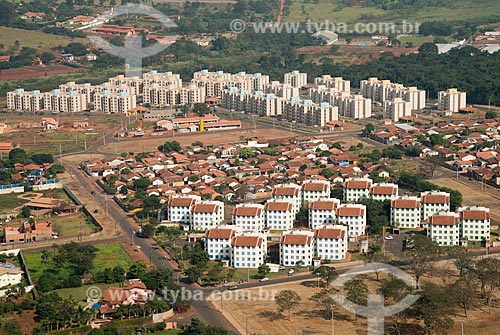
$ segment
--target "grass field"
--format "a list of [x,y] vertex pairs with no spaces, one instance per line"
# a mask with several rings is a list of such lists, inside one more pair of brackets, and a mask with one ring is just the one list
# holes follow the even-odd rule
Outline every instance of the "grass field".
[[0,29],[0,40],[4,46],[4,48],[14,45],[16,40],[20,42],[22,46],[46,50],[59,45],[66,45],[71,42],[77,42],[85,44],[89,44],[89,40],[84,38],[72,38],[64,36],[42,33],[44,32],[5,27],[1,26]]
[[98,231],[98,227],[91,223],[87,220],[87,216],[82,212],[78,212],[67,216],[54,217],[50,219],[54,226],[54,230],[58,233],[60,237],[65,237],[83,235],[87,235]]
[[[482,0],[478,1],[470,0],[456,0],[450,8],[444,6],[438,7],[432,7],[386,10],[374,7],[341,7],[341,0],[320,0],[316,3],[302,0],[293,0],[290,6],[289,14],[284,17],[284,21],[295,22],[301,22],[308,18],[317,21],[327,20],[338,23],[343,22],[347,23],[366,22],[370,21],[375,22],[387,22],[406,19],[412,22],[439,21],[461,21],[490,16],[500,12],[500,2],[496,0]],[[362,20],[361,16],[365,14],[366,19]]]
[[3,194],[5,195],[0,195],[0,214],[7,214],[11,212],[11,210],[24,204],[28,202],[27,200],[17,198],[18,194]]
[[89,285],[84,285],[80,287],[74,288],[68,288],[55,290],[54,292],[58,293],[61,297],[65,299],[70,297],[70,296],[74,298],[77,302],[86,301],[87,295],[87,290],[92,287],[98,287],[101,291],[101,292],[110,287],[119,287],[121,283],[114,283],[110,284],[100,283]]
[[[111,268],[120,265],[127,271],[133,262],[120,244],[114,243],[110,244],[98,244],[94,245],[98,250],[96,254],[91,272],[101,271],[106,268]],[[24,255],[28,268],[33,279],[38,279],[45,269],[55,269],[52,256],[47,263],[42,263],[41,259],[42,251],[26,253]],[[67,265],[58,270],[58,271],[63,277],[71,272],[71,265]],[[53,252],[50,248],[49,251]]]

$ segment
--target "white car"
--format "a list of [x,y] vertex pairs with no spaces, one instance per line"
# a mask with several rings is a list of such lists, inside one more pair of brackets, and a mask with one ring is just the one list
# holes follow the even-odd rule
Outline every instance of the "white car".
[[393,240],[393,236],[389,235],[385,237],[385,240]]
[[269,278],[267,277],[263,277],[265,278],[260,279],[260,282],[264,282],[269,281]]

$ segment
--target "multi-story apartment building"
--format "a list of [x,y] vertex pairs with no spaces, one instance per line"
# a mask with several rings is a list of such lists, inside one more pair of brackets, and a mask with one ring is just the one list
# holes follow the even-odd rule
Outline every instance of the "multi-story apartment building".
[[348,235],[349,239],[356,240],[360,236],[365,234],[366,226],[366,206],[359,204],[343,204],[338,206],[336,210],[337,223],[348,227]]
[[405,101],[410,103],[412,111],[413,110],[420,110],[425,108],[426,102],[426,91],[424,90],[419,90],[415,87],[408,87],[404,89],[402,93],[400,93],[400,97]]
[[231,263],[234,268],[257,268],[266,261],[267,249],[267,235],[260,233],[253,233],[251,234],[245,234],[233,237],[231,244],[232,249],[231,258]]
[[234,225],[242,230],[246,231],[255,232],[260,232],[264,230],[266,217],[264,210],[264,206],[259,204],[240,204],[233,210],[232,217],[232,221]]
[[362,199],[369,198],[370,194],[370,188],[372,184],[373,180],[366,178],[351,178],[343,183],[343,196],[345,201],[350,202],[356,202]]
[[372,112],[372,101],[359,95],[351,95],[351,93],[339,91],[335,88],[328,88],[323,85],[321,85],[314,88],[309,89],[309,96],[315,103],[326,102],[334,106],[338,107],[338,112],[340,116],[356,119],[361,119],[370,117]]
[[460,231],[459,218],[457,213],[449,212],[439,212],[428,217],[428,221],[427,236],[436,242],[441,246],[450,246],[459,245],[460,241]]
[[402,98],[396,98],[384,101],[384,116],[390,119],[394,122],[398,122],[400,118],[407,116],[411,116],[412,104],[403,100]]
[[290,231],[283,234],[280,241],[280,264],[286,266],[293,266],[300,261],[303,266],[308,266],[312,265],[312,260],[314,256],[314,245],[313,241],[314,235],[314,231],[296,230],[294,231]]
[[373,200],[382,201],[395,199],[398,195],[398,186],[397,184],[387,183],[378,183],[372,185],[369,190],[369,197]]
[[248,103],[248,110],[252,113],[257,114],[260,116],[273,116],[282,115],[284,107],[285,100],[271,93],[266,94],[261,91],[255,91],[253,95],[250,96]]
[[55,112],[79,112],[83,111],[87,109],[87,100],[85,94],[77,93],[76,91],[62,92],[58,89],[55,89],[50,92],[44,94],[44,109],[49,110]]
[[224,217],[224,203],[219,201],[203,201],[198,203],[197,203],[192,207],[191,226],[191,230],[196,230],[205,231],[209,229],[213,228],[223,223]]
[[170,106],[192,104],[205,102],[205,90],[201,87],[192,84],[185,87],[167,86],[160,86],[156,83],[151,85],[145,86],[144,91],[144,95],[143,102],[155,106]]
[[129,110],[136,107],[136,96],[130,94],[126,92],[113,93],[109,90],[105,90],[95,94],[94,108],[95,110],[114,114],[125,113]]
[[241,90],[235,87],[230,87],[227,89],[223,90],[222,95],[221,102],[222,106],[228,109],[238,111],[249,111],[249,101],[251,96],[249,91],[245,90]]
[[329,198],[331,193],[330,189],[330,185],[329,181],[317,180],[307,180],[302,183],[302,202],[303,204],[323,198]]
[[36,112],[44,109],[44,96],[39,90],[35,90],[28,92],[21,88],[19,88],[14,91],[8,92],[7,95],[7,108],[11,110],[22,111]]
[[288,84],[283,84],[278,81],[272,81],[271,83],[265,86],[264,92],[269,94],[273,94],[278,97],[283,98],[284,101],[288,101],[292,98],[299,97],[299,88],[297,87],[292,86]]
[[93,103],[95,94],[98,90],[97,86],[94,86],[89,83],[76,84],[75,82],[67,82],[67,83],[59,85],[59,89],[61,92],[70,93],[68,92],[74,91],[85,96],[86,101],[87,105],[89,103]]
[[461,207],[457,209],[458,214],[461,228],[461,236],[464,241],[485,241],[489,240],[490,236],[490,209],[488,208],[477,206],[471,206],[469,207]]
[[297,213],[300,209],[302,201],[301,186],[294,184],[281,184],[283,185],[278,185],[273,188],[272,193],[272,198],[290,202],[292,203],[293,212]]
[[266,227],[270,230],[292,230],[294,223],[296,214],[293,209],[293,204],[289,201],[276,200],[268,200],[264,207],[266,219]]
[[421,193],[421,221],[425,223],[430,215],[435,214],[439,212],[446,212],[450,210],[450,194],[446,192],[436,191],[429,191]]
[[214,228],[210,229],[205,232],[205,248],[209,255],[210,260],[221,260],[225,259],[230,260],[232,251],[231,243],[236,234],[236,230],[227,227],[223,228]]
[[450,88],[449,90],[443,91],[438,92],[438,110],[449,110],[453,112],[458,112],[461,108],[466,107],[466,92],[460,92],[455,88]]
[[393,84],[388,80],[380,80],[376,77],[372,77],[365,80],[360,81],[360,92],[363,97],[368,98],[374,101],[383,102],[387,100],[388,92],[392,88]]
[[314,242],[315,256],[323,260],[341,260],[346,258],[348,247],[348,240],[347,227],[340,225],[335,225],[317,229],[314,232]]
[[312,229],[317,229],[328,225],[332,225],[336,223],[336,209],[340,204],[340,200],[335,198],[325,198],[311,201],[310,201],[308,206],[309,212],[309,227]]
[[412,228],[412,229],[420,227],[421,217],[421,209],[420,198],[416,197],[400,197],[391,201],[391,210],[390,219],[391,225],[395,226],[399,228]]
[[[123,75],[118,75],[112,78],[109,78],[108,82],[112,85],[115,86],[119,86],[124,85],[130,88],[130,93],[138,96],[139,95],[143,94],[144,82],[144,80],[136,76],[132,77],[126,77]],[[144,76],[148,77],[148,74],[144,74]],[[151,71],[150,74],[154,72],[157,72],[155,71]]]
[[[143,74],[143,83],[144,87],[146,87],[154,85],[160,87],[182,88],[182,80],[179,74],[174,74],[171,72],[160,73],[155,70]],[[128,86],[128,82],[125,82]]]
[[331,75],[323,75],[320,77],[316,77],[314,80],[314,87],[317,88],[320,86],[324,86],[328,88],[333,88],[339,91],[344,92],[350,93],[350,82],[349,80],[345,80],[341,77],[331,77]]
[[301,100],[297,97],[285,102],[284,107],[283,116],[289,121],[293,121],[311,126],[323,127],[327,122],[338,120],[338,108],[326,102],[324,102],[317,104],[313,103],[312,100]]
[[168,218],[173,224],[177,224],[190,227],[192,219],[192,215],[191,211],[196,202],[202,201],[199,196],[180,196],[170,198],[168,202]]
[[287,73],[284,74],[284,84],[286,84],[290,85],[294,87],[300,88],[306,85],[307,83],[307,73],[302,73],[297,70],[294,70],[294,71]]

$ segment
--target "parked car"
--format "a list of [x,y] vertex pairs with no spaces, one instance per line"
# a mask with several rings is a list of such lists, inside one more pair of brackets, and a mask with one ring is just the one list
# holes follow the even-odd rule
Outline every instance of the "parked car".
[[280,265],[278,269],[281,270],[285,270],[285,266]]
[[260,282],[264,282],[269,281],[269,278],[267,277],[263,277],[265,278],[260,279]]
[[393,236],[389,235],[385,237],[385,240],[393,240]]
[[290,276],[296,271],[294,269],[290,269],[288,272],[288,275]]
[[227,289],[230,290],[234,290],[238,289],[238,286],[236,285],[232,286],[231,286]]

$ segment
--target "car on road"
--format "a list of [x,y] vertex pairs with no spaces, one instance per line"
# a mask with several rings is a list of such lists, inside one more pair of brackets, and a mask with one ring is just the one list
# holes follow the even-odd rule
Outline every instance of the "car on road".
[[385,240],[392,240],[395,238],[393,236],[389,235],[387,236],[385,236]]
[[290,269],[288,272],[288,275],[290,276],[296,271],[294,269]]
[[285,270],[285,266],[280,265],[278,269],[281,270]]
[[159,249],[159,248],[158,244],[152,244],[151,247],[153,249]]
[[262,278],[258,281],[263,282],[269,281],[269,278],[267,277],[263,277],[265,278]]
[[228,287],[228,290],[234,290],[238,289],[238,286],[237,285],[233,285],[233,286]]

